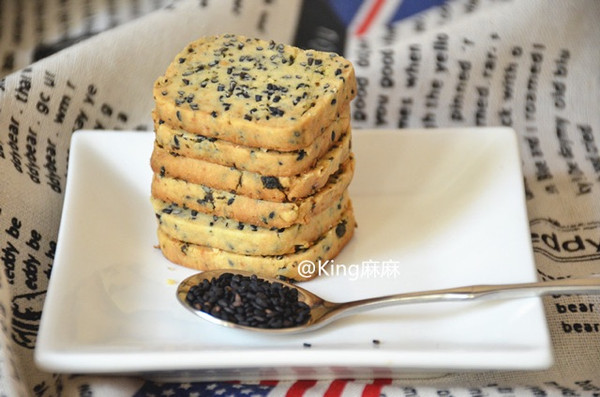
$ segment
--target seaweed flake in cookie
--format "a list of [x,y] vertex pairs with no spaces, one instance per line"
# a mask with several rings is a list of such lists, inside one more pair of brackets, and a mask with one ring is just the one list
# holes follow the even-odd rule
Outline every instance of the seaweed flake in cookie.
[[310,50],[306,51],[295,47],[268,41],[229,34],[215,36],[205,37],[191,43],[178,54],[162,76],[156,80],[153,92],[158,118],[175,128],[244,145],[286,151],[293,151],[308,146],[319,134],[323,125],[327,125],[335,120],[340,109],[345,107],[356,96],[356,80],[351,62],[336,54]]

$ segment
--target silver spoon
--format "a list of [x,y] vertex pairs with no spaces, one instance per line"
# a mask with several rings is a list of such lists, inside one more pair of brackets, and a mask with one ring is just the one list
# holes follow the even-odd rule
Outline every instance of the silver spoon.
[[200,283],[205,279],[209,281],[213,278],[217,278],[224,273],[238,274],[242,276],[251,276],[251,273],[235,270],[211,270],[193,275],[183,280],[177,288],[177,297],[183,305],[197,315],[212,322],[226,327],[237,328],[267,333],[284,334],[298,333],[318,329],[336,320],[346,316],[370,310],[391,306],[408,304],[459,301],[512,299],[531,297],[555,294],[600,294],[600,278],[566,279],[516,284],[476,285],[427,291],[396,294],[345,302],[330,302],[296,285],[281,281],[260,276],[258,278],[271,282],[276,282],[294,289],[298,290],[298,300],[306,303],[310,308],[310,318],[307,322],[299,326],[283,328],[262,328],[246,326],[220,319],[193,307],[189,304],[186,298],[188,292],[191,287]]

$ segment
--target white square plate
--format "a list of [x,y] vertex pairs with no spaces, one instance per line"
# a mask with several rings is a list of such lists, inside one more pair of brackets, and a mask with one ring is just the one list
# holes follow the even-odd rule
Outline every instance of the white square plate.
[[[419,372],[501,369],[543,369],[552,364],[551,344],[540,298],[490,302],[426,304],[383,309],[344,319],[311,334],[267,336],[216,326],[192,315],[175,300],[176,283],[195,272],[167,262],[156,247],[156,221],[149,201],[151,174],[149,163],[154,135],[150,132],[80,131],[73,134],[66,193],[56,255],[35,351],[36,364],[47,371],[86,373],[135,373],[188,376],[198,379],[271,379],[394,376]],[[302,284],[328,299],[341,301],[385,294],[477,284],[529,282],[537,280],[531,248],[517,140],[513,130],[503,128],[428,130],[354,130],[353,147],[357,160],[356,173],[350,189],[359,226],[352,241],[319,278]]]

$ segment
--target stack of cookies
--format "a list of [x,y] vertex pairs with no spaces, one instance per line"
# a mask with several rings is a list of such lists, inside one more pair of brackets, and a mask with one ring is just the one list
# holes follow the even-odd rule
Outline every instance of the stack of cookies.
[[351,203],[347,190],[354,172],[354,160],[351,150],[350,103],[356,93],[354,71],[350,62],[335,54],[301,49],[273,42],[233,35],[204,37],[191,43],[177,55],[164,74],[155,83],[153,92],[156,106],[153,112],[156,136],[151,165],[154,173],[151,199],[158,221],[158,238],[160,248],[169,261],[200,270],[219,269],[240,269],[266,276],[305,280],[317,274],[298,270],[298,264],[308,260],[315,263],[333,258],[352,237],[355,225]]

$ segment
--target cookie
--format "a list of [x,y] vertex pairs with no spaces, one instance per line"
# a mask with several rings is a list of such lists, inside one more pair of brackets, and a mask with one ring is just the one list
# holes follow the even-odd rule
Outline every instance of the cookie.
[[200,212],[233,219],[241,222],[269,228],[274,227],[279,228],[288,227],[296,223],[307,224],[313,216],[318,214],[341,196],[351,182],[354,171],[354,158],[351,154],[349,159],[341,165],[339,170],[329,177],[327,184],[314,194],[294,202],[278,202],[256,199],[222,190],[214,189],[206,186],[164,176],[159,173],[154,173],[151,188],[152,196],[166,202],[174,203],[179,206]]
[[161,230],[175,239],[195,244],[208,246],[226,251],[248,255],[278,255],[290,253],[307,247],[338,222],[342,215],[351,205],[347,194],[345,193],[317,216],[312,218],[308,224],[295,224],[286,228],[266,228],[244,223],[227,218],[201,213],[195,210],[185,209],[174,204],[155,199],[152,202]]
[[350,153],[350,133],[347,132],[318,160],[314,167],[298,175],[287,177],[280,177],[255,173],[221,165],[207,161],[183,156],[169,152],[156,144],[151,157],[151,167],[155,173],[160,173],[167,177],[179,179],[217,189],[223,190],[257,199],[272,201],[287,202],[296,200],[313,194],[326,184],[329,176],[337,171],[342,163],[346,161]]
[[342,132],[349,130],[350,122],[349,107],[343,110],[333,123],[320,128],[321,132],[310,145],[298,150],[285,152],[260,148],[247,147],[219,139],[191,133],[181,129],[175,129],[157,119],[154,111],[153,115],[155,123],[156,141],[160,146],[174,153],[187,157],[208,161],[225,166],[234,167],[240,170],[275,176],[291,176],[299,174],[314,166],[315,162],[327,152],[332,145],[338,141]]
[[176,56],[163,75],[158,78],[154,85],[153,92],[157,117],[174,128],[209,137],[221,139],[248,146],[287,151],[299,150],[309,145],[321,132],[321,127],[335,122],[339,110],[347,106],[356,95],[356,80],[352,63],[337,54],[303,49],[268,41],[229,34],[201,38],[189,44]]
[[[348,209],[337,223],[320,237],[309,247],[286,255],[269,256],[237,254],[214,248],[180,241],[171,237],[159,228],[157,232],[159,247],[166,258],[172,262],[187,267],[200,270],[229,269],[235,269],[244,270],[267,277],[283,277],[300,281],[305,281],[318,275],[319,264],[335,257],[353,236],[356,225],[352,210]],[[306,260],[317,265],[313,267],[302,265]]]

